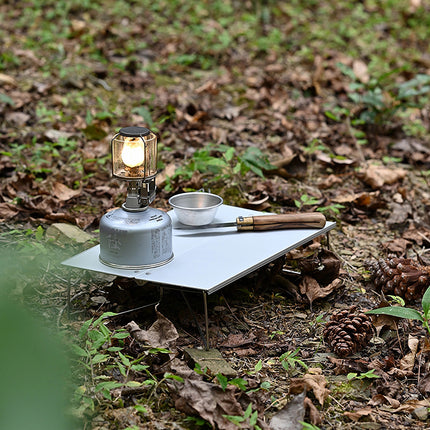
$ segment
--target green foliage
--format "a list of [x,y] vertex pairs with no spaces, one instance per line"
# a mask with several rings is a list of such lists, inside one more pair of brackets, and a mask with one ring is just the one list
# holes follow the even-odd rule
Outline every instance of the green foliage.
[[243,416],[240,416],[222,415],[231,422],[238,426],[238,427],[243,428],[242,426],[246,421],[247,423],[247,428],[258,430],[262,430],[260,429],[262,428],[257,425],[258,417],[258,411],[252,411],[252,403],[250,403],[245,411]]
[[375,369],[371,369],[370,371],[363,373],[359,374],[355,373],[349,373],[347,374],[347,378],[349,381],[354,380],[373,379],[381,378],[379,377],[381,376],[374,374]]
[[279,358],[284,369],[289,373],[296,369],[297,364],[303,368],[303,369],[308,370],[308,366],[301,360],[297,357],[299,353],[300,348],[298,348],[294,351],[288,351],[281,355]]
[[238,185],[246,174],[250,171],[264,179],[264,170],[270,170],[275,168],[268,160],[266,156],[256,147],[248,147],[242,155],[236,154],[235,148],[225,145],[209,145],[206,147],[195,151],[191,159],[186,165],[179,167],[173,175],[168,179],[166,188],[168,191],[172,189],[172,182],[179,178],[182,180],[189,180],[196,171],[205,174],[207,178],[207,184],[212,185],[221,181],[226,182],[232,185]]
[[366,312],[367,314],[386,315],[407,319],[420,321],[430,336],[430,328],[429,324],[430,314],[430,286],[425,292],[422,299],[422,313],[415,309],[398,306],[392,306],[374,309]]
[[[109,317],[116,316],[111,312],[106,312],[98,318],[85,321],[82,325],[78,335],[81,345],[72,342],[71,348],[81,365],[89,372],[90,378],[89,384],[77,388],[75,392],[75,401],[78,405],[75,409],[75,415],[82,415],[86,410],[95,411],[95,400],[101,401],[97,394],[101,394],[105,400],[112,401],[111,391],[118,388],[148,386],[154,390],[162,384],[166,379],[173,379],[179,382],[183,382],[181,377],[166,372],[162,379],[158,380],[150,371],[150,366],[142,363],[150,354],[165,354],[171,352],[163,348],[149,348],[137,358],[130,357],[122,352],[124,348],[124,340],[130,336],[128,332],[122,329],[111,331],[104,322]],[[121,379],[111,380],[104,374],[97,374],[102,365],[106,368],[114,369],[121,375]],[[141,406],[138,411],[143,412],[145,407]],[[92,391],[97,396],[91,395]],[[138,378],[139,382],[133,379]]]
[[[343,73],[352,80],[348,96],[355,106],[354,111],[345,109],[337,112],[351,118],[352,125],[369,124],[373,124],[380,125],[392,122],[400,110],[404,111],[409,108],[422,107],[430,101],[430,76],[425,74],[418,74],[409,80],[399,83],[396,77],[402,69],[395,69],[388,72],[377,75],[371,77],[368,82],[364,83],[359,80],[351,68],[339,62],[338,66]],[[332,119],[339,120],[339,116],[332,112],[326,112],[327,116]]]
[[301,209],[305,206],[311,206],[316,205],[319,203],[319,199],[316,198],[308,195],[307,194],[303,194],[302,196],[301,194],[300,200],[294,200],[294,202],[297,208]]
[[308,423],[301,421],[298,422],[301,424],[302,424],[302,430],[320,430],[320,428],[318,426]]

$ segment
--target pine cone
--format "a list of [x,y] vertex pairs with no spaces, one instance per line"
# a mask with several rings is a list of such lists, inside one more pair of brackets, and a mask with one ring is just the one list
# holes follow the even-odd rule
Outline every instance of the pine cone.
[[366,314],[356,311],[356,307],[352,307],[348,310],[343,310],[333,314],[329,322],[326,323],[323,334],[324,339],[330,349],[340,357],[345,357],[355,353],[366,347],[373,334],[373,328],[371,320]]
[[430,267],[423,266],[411,259],[401,258],[391,258],[386,260],[382,259],[368,263],[368,267],[371,272],[372,280],[375,286],[385,294],[389,294],[402,297],[407,302],[413,302],[421,299],[425,291],[430,284]]

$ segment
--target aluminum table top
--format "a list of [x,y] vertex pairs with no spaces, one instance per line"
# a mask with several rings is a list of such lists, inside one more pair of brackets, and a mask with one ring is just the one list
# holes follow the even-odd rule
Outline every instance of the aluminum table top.
[[[173,222],[173,247],[174,257],[172,261],[160,267],[138,270],[113,268],[105,265],[99,261],[99,244],[63,262],[63,264],[77,268],[95,271],[102,273],[148,281],[162,284],[205,292],[209,294],[213,293],[234,281],[246,275],[267,264],[291,250],[300,246],[313,239],[330,231],[336,226],[336,222],[327,222],[323,229],[299,229],[256,232],[239,232],[233,227],[202,230],[175,230],[175,226],[179,224],[173,211],[169,212]],[[226,222],[233,221],[239,216],[249,216],[262,215],[261,212],[225,205],[221,205],[213,222]]]

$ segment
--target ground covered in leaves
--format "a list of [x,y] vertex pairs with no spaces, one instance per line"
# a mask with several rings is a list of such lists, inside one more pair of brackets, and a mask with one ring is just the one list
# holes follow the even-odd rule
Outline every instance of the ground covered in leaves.
[[[411,258],[425,268],[430,264],[429,174],[430,160],[430,54],[428,46],[430,24],[428,4],[419,0],[379,2],[250,1],[47,1],[4,1],[0,6],[0,177],[0,196],[2,289],[13,307],[20,303],[33,310],[38,324],[51,327],[46,336],[32,336],[40,345],[59,332],[72,353],[73,407],[74,427],[89,429],[184,428],[341,429],[428,428],[430,364],[427,332],[419,321],[381,317],[373,318],[374,333],[365,348],[348,357],[336,357],[322,337],[325,324],[336,311],[356,306],[361,312],[395,300],[372,284],[368,262],[391,257]],[[330,238],[313,242],[209,297],[209,326],[212,346],[219,350],[231,369],[218,373],[194,363],[187,351],[201,346],[200,327],[205,327],[200,296],[187,295],[191,313],[181,292],[166,290],[156,312],[153,305],[125,315],[120,312],[158,302],[160,287],[66,268],[58,263],[97,242],[97,227],[102,214],[123,202],[126,188],[110,176],[109,141],[119,127],[144,124],[159,136],[160,170],[155,206],[168,210],[167,199],[175,193],[203,188],[221,194],[227,204],[276,213],[318,210],[338,223]],[[79,243],[53,231],[52,223],[71,223],[90,234]],[[4,355],[1,369],[15,364],[25,387],[37,385],[28,366]],[[2,324],[27,333],[20,311]],[[4,402],[20,399],[24,390],[6,392]],[[419,294],[407,305],[422,311]],[[26,346],[13,350],[16,357],[25,356]],[[48,361],[57,355],[47,343]],[[49,386],[40,392],[49,397]]]

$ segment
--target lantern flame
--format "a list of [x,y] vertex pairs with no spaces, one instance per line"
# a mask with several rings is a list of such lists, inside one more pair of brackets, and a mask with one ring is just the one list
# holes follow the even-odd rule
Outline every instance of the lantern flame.
[[128,137],[124,137],[124,143],[121,155],[122,160],[125,165],[131,168],[139,166],[143,164],[145,160],[145,146],[143,140],[140,138]]

